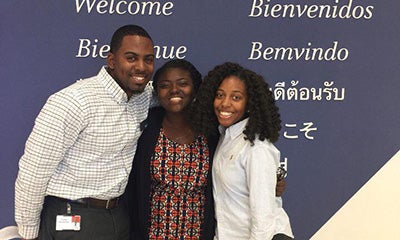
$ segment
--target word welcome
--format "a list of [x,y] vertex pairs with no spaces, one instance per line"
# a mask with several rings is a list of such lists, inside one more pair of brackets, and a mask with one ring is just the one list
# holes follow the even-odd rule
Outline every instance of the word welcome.
[[172,10],[175,5],[171,2],[165,2],[161,3],[156,1],[129,1],[121,0],[123,1],[107,0],[76,0],[76,11],[79,15],[80,12],[85,12],[89,13],[96,12],[99,14],[115,14],[122,15],[126,14],[135,15],[161,15],[168,16],[172,14]]

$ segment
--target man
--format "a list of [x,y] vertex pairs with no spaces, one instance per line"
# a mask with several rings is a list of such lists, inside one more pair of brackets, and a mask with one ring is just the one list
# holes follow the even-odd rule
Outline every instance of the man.
[[79,81],[50,96],[37,118],[33,129],[27,141],[25,151],[19,162],[19,170],[15,188],[15,216],[19,229],[19,234],[25,239],[129,239],[129,219],[123,205],[119,203],[119,198],[124,192],[130,171],[138,139],[143,129],[142,122],[146,119],[152,96],[152,87],[148,85],[153,72],[154,53],[152,39],[144,29],[135,25],[128,25],[120,28],[113,35],[110,46],[110,52],[107,58],[107,67],[102,67],[97,76]]

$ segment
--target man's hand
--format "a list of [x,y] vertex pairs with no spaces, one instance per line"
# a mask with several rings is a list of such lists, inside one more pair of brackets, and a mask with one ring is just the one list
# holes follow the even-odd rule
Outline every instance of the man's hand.
[[281,197],[284,192],[286,188],[286,183],[284,179],[277,181],[276,190],[276,195],[277,197]]

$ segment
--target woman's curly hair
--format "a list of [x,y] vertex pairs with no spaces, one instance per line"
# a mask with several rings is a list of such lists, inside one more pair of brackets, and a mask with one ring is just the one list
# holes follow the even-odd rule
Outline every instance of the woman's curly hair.
[[217,131],[218,121],[214,111],[213,103],[218,88],[223,80],[231,76],[235,76],[245,83],[248,100],[246,108],[247,114],[249,118],[246,128],[243,132],[247,140],[253,144],[257,136],[262,141],[267,139],[271,142],[276,142],[279,137],[279,132],[281,128],[281,122],[280,115],[268,83],[265,82],[263,77],[250,70],[243,67],[236,63],[228,62],[217,66],[206,75],[200,88],[191,110],[191,120],[195,130],[207,136]]

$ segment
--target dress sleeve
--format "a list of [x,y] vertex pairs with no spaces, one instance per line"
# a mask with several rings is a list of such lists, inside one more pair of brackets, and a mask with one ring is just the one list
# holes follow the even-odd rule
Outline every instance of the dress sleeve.
[[248,156],[246,164],[246,174],[249,193],[250,214],[251,220],[251,235],[250,239],[272,239],[274,232],[274,209],[275,199],[276,173],[277,165],[280,155],[279,151],[271,144],[254,145],[250,150],[247,155]]
[[83,122],[83,113],[82,108],[72,96],[59,92],[49,98],[37,117],[32,131],[26,143],[24,153],[19,162],[19,170],[15,185],[15,219],[19,229],[19,234],[23,237],[29,239],[37,237],[40,223],[40,216],[48,183],[57,166],[64,156],[69,147],[75,142],[78,135],[82,128]]

